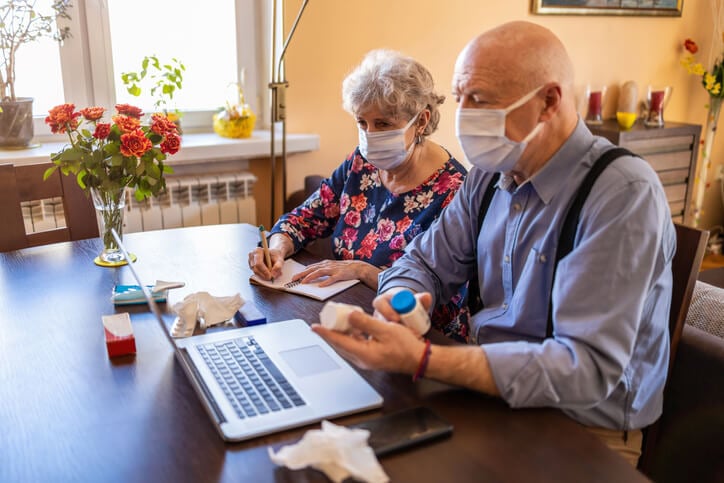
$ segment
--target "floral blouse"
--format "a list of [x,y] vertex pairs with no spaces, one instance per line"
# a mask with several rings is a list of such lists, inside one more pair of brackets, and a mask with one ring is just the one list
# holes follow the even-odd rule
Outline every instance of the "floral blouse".
[[[448,205],[461,185],[467,172],[465,168],[451,156],[447,162],[419,186],[405,193],[395,194],[387,190],[380,180],[378,169],[364,159],[357,148],[333,173],[331,177],[323,180],[318,190],[301,205],[290,212],[281,216],[270,233],[285,233],[292,239],[296,252],[315,239],[331,237],[332,249],[336,258],[342,260],[361,260],[383,269],[387,268],[402,255],[407,244],[416,236],[428,228],[444,207]],[[465,285],[452,300],[435,308],[432,318],[433,325],[447,335],[465,341],[468,332],[467,313],[463,309],[467,287]]]

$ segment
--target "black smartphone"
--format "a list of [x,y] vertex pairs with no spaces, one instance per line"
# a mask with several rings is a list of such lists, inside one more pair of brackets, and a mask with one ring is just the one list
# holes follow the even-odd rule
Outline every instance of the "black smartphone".
[[388,414],[350,426],[354,428],[366,429],[370,431],[368,443],[378,457],[424,442],[452,434],[453,426],[426,407],[416,407]]

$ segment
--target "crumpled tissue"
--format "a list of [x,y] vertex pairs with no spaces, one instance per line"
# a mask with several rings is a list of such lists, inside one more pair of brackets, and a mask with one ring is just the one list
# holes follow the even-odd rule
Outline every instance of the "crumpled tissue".
[[173,305],[173,310],[178,316],[171,327],[171,336],[179,338],[190,337],[193,333],[198,320],[202,329],[219,324],[231,319],[244,302],[239,293],[226,297],[216,297],[206,292],[198,292],[188,295],[180,302]]
[[366,443],[370,434],[368,430],[339,426],[325,420],[321,422],[321,430],[308,430],[300,441],[295,444],[284,446],[276,452],[269,446],[268,450],[271,461],[280,466],[285,466],[293,470],[299,469],[310,466],[323,472],[332,480],[337,483],[341,482],[348,477],[352,477],[360,481],[372,483],[383,483],[388,482],[389,478],[382,468],[373,451]]

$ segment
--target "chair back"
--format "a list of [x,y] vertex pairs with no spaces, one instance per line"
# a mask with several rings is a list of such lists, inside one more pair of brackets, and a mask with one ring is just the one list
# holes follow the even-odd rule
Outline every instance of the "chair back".
[[[670,352],[666,384],[664,388],[664,397],[666,398],[667,390],[679,343],[688,312],[697,278],[704,255],[708,238],[708,232],[695,228],[675,223],[677,247],[672,262],[673,283],[669,318]],[[657,437],[659,429],[659,420],[644,429],[644,437],[641,456],[638,467],[644,473],[649,474],[653,463]]]
[[[57,171],[43,182],[43,174],[52,164],[44,163],[33,165],[15,166],[11,164],[0,165],[0,219],[3,227],[0,233],[0,252],[8,251],[51,243],[97,237],[98,229],[95,212],[91,200],[79,187],[74,176],[63,176]],[[45,230],[27,233],[21,203],[52,198],[62,198],[64,224]]]
[[673,282],[669,322],[670,338],[670,351],[668,375],[671,373],[679,341],[688,312],[698,275],[705,252],[708,238],[708,232],[695,228],[675,223],[677,246],[672,262]]

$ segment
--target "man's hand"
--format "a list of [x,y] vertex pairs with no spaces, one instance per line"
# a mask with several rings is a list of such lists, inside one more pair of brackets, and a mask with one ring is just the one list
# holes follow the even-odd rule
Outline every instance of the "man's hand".
[[424,341],[416,336],[410,329],[400,324],[386,322],[362,312],[354,312],[348,317],[354,336],[327,329],[319,325],[312,325],[312,329],[334,347],[342,356],[361,368],[413,374],[416,370],[425,345]]

